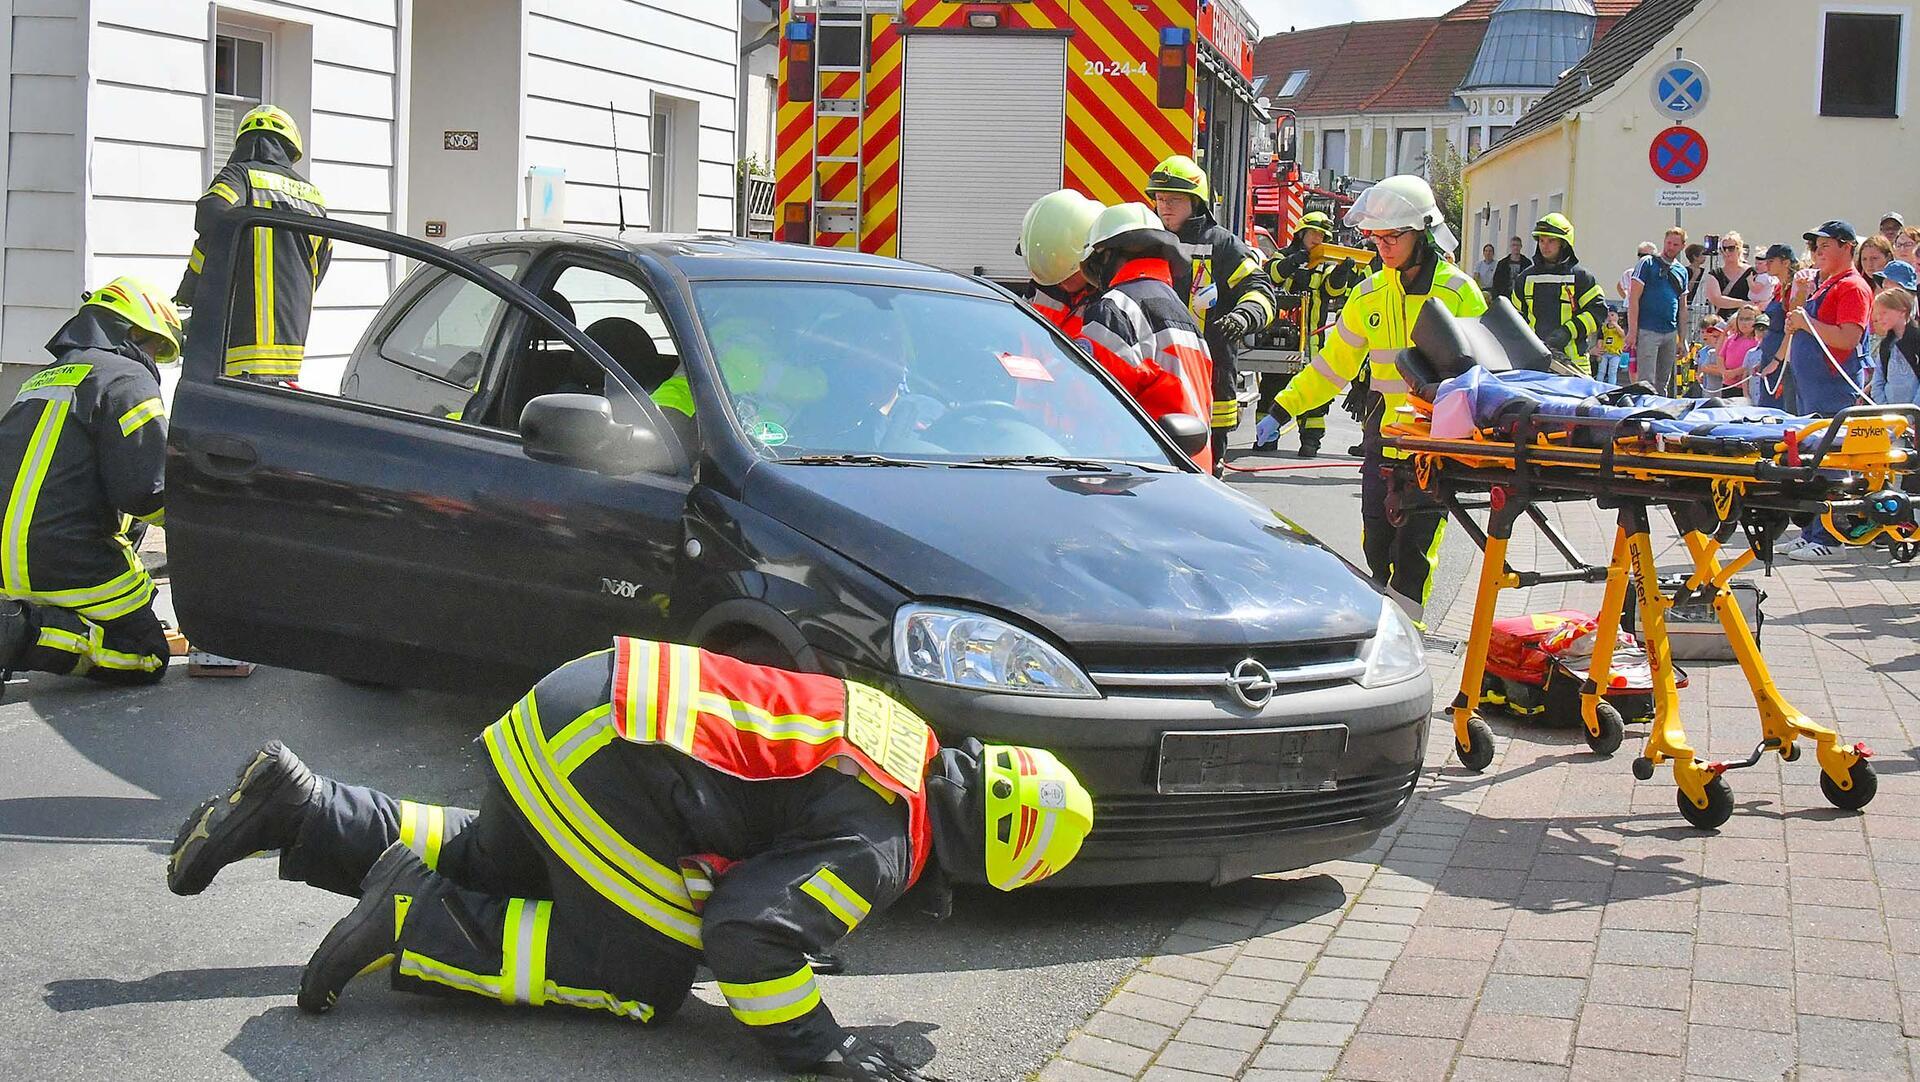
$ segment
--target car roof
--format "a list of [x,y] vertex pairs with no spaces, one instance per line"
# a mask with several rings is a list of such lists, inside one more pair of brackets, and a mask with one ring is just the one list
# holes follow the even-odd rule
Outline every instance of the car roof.
[[616,256],[646,254],[670,265],[691,281],[739,279],[858,283],[937,289],[986,297],[1005,298],[997,286],[932,266],[842,249],[822,248],[728,236],[661,234],[633,231],[614,236],[551,230],[518,230],[469,235],[449,242],[447,248],[476,258],[489,249],[570,247],[597,251]]

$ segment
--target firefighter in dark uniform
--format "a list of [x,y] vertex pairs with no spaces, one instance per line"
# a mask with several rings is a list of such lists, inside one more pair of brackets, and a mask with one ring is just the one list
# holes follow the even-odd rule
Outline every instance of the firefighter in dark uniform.
[[1515,277],[1512,301],[1544,345],[1586,375],[1591,373],[1587,350],[1607,316],[1605,291],[1599,283],[1579,262],[1574,251],[1574,225],[1561,213],[1551,213],[1536,223],[1533,233],[1538,245],[1531,265]]
[[[1318,211],[1305,214],[1289,243],[1267,262],[1268,274],[1280,292],[1302,296],[1301,353],[1316,354],[1325,338],[1319,331],[1329,315],[1363,277],[1351,258],[1332,265],[1312,263],[1311,250],[1331,239],[1334,227],[1330,216]],[[1329,402],[1299,417],[1300,458],[1316,458],[1326,431],[1326,417],[1333,403]],[[1260,378],[1260,411],[1264,413],[1293,377],[1268,374]],[[1255,450],[1277,450],[1278,431],[1269,439],[1256,439]]]
[[166,425],[156,365],[178,357],[181,320],[164,296],[134,278],[119,278],[92,294],[46,345],[55,363],[28,378],[0,423],[0,476],[6,479],[4,536],[0,547],[0,641],[0,668],[83,676],[106,683],[147,684],[163,678],[169,652],[163,628],[152,608],[155,587],[125,534],[132,519],[162,525]]
[[[303,363],[315,293],[331,262],[332,244],[328,239],[293,229],[256,227],[241,242],[233,274],[236,290],[227,334],[224,373],[229,376],[274,383],[297,382]],[[224,252],[229,238],[226,222],[237,207],[268,207],[325,218],[326,207],[322,192],[293,168],[303,155],[302,137],[289,114],[265,104],[249,112],[240,122],[232,155],[196,205],[196,241],[174,302],[186,308],[193,305],[208,251]]]
[[1248,243],[1215,220],[1212,213],[1210,184],[1204,171],[1189,157],[1176,155],[1161,162],[1151,173],[1146,191],[1166,228],[1178,237],[1184,258],[1176,269],[1175,287],[1186,297],[1205,337],[1213,361],[1212,444],[1213,468],[1216,475],[1224,472],[1227,435],[1239,425],[1237,358],[1242,338],[1269,327],[1277,311],[1271,282],[1262,272],[1262,258]]
[[249,757],[230,792],[206,802],[187,819],[170,853],[168,885],[177,894],[200,893],[222,867],[257,851],[278,850],[281,877],[360,897],[359,905],[329,932],[305,969],[297,1002],[307,1012],[327,1012],[350,979],[385,966],[396,989],[441,994],[468,992],[507,1003],[601,1009],[644,1024],[664,1021],[684,1000],[704,960],[731,1009],[787,1069],[879,1082],[915,1082],[925,1077],[886,1048],[842,1029],[821,997],[809,961],[920,881],[934,910],[945,908],[948,880],[984,881],[1006,891],[1041,880],[1071,862],[1092,825],[1091,797],[1049,752],[973,741],[942,750],[922,719],[886,694],[855,682],[758,666],[684,646],[617,638],[612,648],[561,666],[482,735],[490,785],[479,812],[409,802],[314,775],[278,741]]
[[[1214,383],[1212,358],[1181,292],[1172,284],[1181,259],[1178,243],[1150,207],[1135,203],[1106,208],[1094,219],[1081,254],[1081,269],[1097,295],[1085,306],[1076,341],[1155,419],[1177,413],[1204,419]],[[1211,446],[1192,456],[1203,470],[1215,466]]]

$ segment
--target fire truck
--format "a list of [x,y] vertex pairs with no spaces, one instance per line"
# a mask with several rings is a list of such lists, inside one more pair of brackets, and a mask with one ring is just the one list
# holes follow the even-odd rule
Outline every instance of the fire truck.
[[1249,151],[1259,119],[1251,76],[1256,27],[1235,0],[1009,0],[981,3],[940,0],[781,0],[775,181],[776,236],[785,241],[895,256],[1011,283],[1027,279],[1015,250],[1021,220],[1033,199],[1064,186],[1074,188],[1106,204],[1141,200],[1151,167],[1172,154],[1191,154],[1210,175],[1220,221],[1243,231],[1251,210]]

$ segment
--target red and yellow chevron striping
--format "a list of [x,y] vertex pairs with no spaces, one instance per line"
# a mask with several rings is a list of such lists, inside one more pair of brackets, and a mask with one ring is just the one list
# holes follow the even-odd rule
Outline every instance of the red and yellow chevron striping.
[[897,20],[882,15],[871,21],[870,67],[867,76],[867,95],[862,121],[863,143],[861,151],[865,169],[859,250],[888,257],[898,255],[899,182],[904,41]]

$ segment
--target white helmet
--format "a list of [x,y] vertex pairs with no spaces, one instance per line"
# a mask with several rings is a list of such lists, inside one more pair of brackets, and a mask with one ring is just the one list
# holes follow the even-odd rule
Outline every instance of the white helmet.
[[1365,231],[1380,231],[1402,229],[1430,230],[1443,250],[1452,251],[1457,243],[1438,206],[1433,190],[1425,180],[1418,176],[1402,174],[1390,177],[1367,188],[1355,202],[1343,219],[1347,226]]
[[1142,230],[1166,233],[1164,224],[1153,208],[1143,203],[1123,203],[1103,209],[1089,227],[1080,257],[1083,264],[1093,256],[1098,246],[1131,232]]
[[1018,248],[1034,281],[1043,286],[1059,285],[1079,269],[1081,252],[1093,222],[1103,209],[1102,204],[1073,189],[1061,189],[1037,199],[1025,214],[1021,228]]

